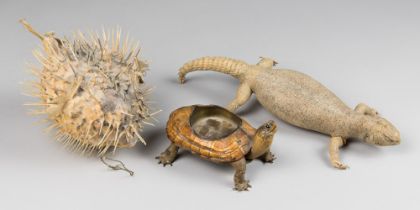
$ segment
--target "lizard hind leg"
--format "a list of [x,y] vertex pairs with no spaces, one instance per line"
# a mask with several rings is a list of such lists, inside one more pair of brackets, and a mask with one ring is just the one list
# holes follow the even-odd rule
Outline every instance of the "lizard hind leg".
[[344,164],[340,161],[339,154],[339,150],[346,142],[346,140],[344,138],[340,137],[332,137],[330,141],[329,149],[330,161],[331,165],[336,168],[339,169],[343,169],[341,170],[348,168],[348,166]]
[[274,60],[270,58],[262,57],[260,55],[260,61],[255,65],[265,68],[270,68],[270,69],[276,65],[278,64],[277,61]]
[[229,104],[227,107],[228,110],[232,112],[236,111],[237,109],[248,101],[252,93],[252,91],[249,86],[245,83],[241,83],[237,91],[235,99],[229,103]]
[[370,107],[363,103],[359,103],[355,108],[354,110],[359,113],[370,116],[375,116],[379,115],[377,111],[374,109]]

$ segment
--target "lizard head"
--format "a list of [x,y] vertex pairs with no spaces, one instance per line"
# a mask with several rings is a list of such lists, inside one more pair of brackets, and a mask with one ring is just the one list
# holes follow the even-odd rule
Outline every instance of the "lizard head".
[[278,64],[274,59],[264,57],[260,57],[260,61],[256,64],[259,66],[266,68],[271,68]]
[[369,118],[364,125],[365,131],[362,137],[363,140],[367,143],[375,145],[387,146],[390,145],[396,145],[400,143],[400,134],[399,132],[390,122],[383,118],[378,116],[365,116]]

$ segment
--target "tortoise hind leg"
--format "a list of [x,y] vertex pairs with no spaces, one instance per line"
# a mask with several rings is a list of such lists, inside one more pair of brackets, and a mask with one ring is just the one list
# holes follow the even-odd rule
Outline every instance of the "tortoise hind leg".
[[163,166],[170,165],[172,166],[172,164],[175,160],[177,156],[179,148],[179,147],[172,143],[171,144],[164,152],[163,152],[158,156],[155,158],[159,160],[158,164],[163,164]]
[[249,181],[245,179],[246,162],[245,158],[243,158],[239,160],[232,163],[233,168],[234,166],[235,171],[234,178],[235,186],[233,189],[237,191],[247,191],[251,186],[249,183]]

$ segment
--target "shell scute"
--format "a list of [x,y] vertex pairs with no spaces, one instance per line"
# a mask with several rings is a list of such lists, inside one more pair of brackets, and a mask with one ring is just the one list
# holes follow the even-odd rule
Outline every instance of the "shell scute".
[[252,145],[251,135],[255,133],[255,129],[243,120],[239,128],[227,136],[220,139],[204,139],[199,137],[193,130],[190,124],[190,117],[194,109],[194,106],[189,106],[187,107],[183,107],[176,110],[171,113],[166,128],[168,137],[173,143],[198,155],[206,159],[209,159],[218,162],[232,162],[240,159],[248,153]]

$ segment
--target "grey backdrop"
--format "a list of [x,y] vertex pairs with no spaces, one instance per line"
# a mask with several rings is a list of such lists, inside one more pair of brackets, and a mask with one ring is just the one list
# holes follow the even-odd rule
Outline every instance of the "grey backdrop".
[[[0,111],[0,209],[268,209],[419,209],[420,181],[419,127],[420,25],[419,1],[296,1],[108,1],[0,1],[1,32],[0,37],[1,98]],[[258,56],[268,56],[277,59],[280,67],[296,69],[313,76],[332,90],[350,106],[364,102],[374,107],[401,130],[402,144],[394,147],[376,147],[353,141],[342,150],[342,160],[351,167],[345,171],[334,170],[328,163],[327,149],[328,137],[296,128],[277,120],[279,127],[272,150],[278,158],[273,165],[263,165],[259,160],[248,164],[247,176],[253,186],[250,192],[238,193],[231,190],[233,170],[229,167],[204,161],[185,152],[173,166],[164,168],[156,164],[155,158],[169,143],[163,130],[170,111],[181,106],[193,104],[213,104],[226,105],[234,96],[239,82],[228,76],[209,72],[188,75],[188,82],[182,86],[177,83],[177,69],[188,60],[207,55],[223,55],[254,63],[258,61]],[[60,37],[78,29],[85,31],[120,26],[141,42],[143,49],[142,57],[151,62],[151,69],[146,78],[148,85],[156,87],[152,97],[163,111],[159,116],[161,123],[156,127],[148,127],[143,134],[150,144],[146,147],[139,145],[130,150],[120,150],[115,156],[136,172],[133,178],[122,172],[110,171],[95,158],[82,157],[67,151],[48,134],[41,132],[45,126],[34,124],[39,118],[29,116],[22,104],[31,99],[22,95],[19,82],[31,79],[24,63],[38,64],[31,54],[31,50],[40,46],[39,40],[24,30],[17,20],[24,17],[41,32],[54,30]],[[239,113],[256,126],[273,117],[253,99]]]

